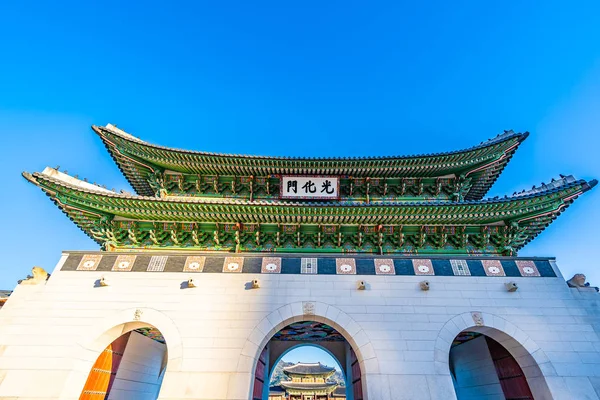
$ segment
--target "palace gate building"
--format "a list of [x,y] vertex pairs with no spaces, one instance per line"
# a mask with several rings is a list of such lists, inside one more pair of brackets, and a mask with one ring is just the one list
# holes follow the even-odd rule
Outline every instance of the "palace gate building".
[[319,363],[298,363],[291,366],[284,367],[283,372],[289,379],[281,382],[279,389],[284,391],[284,396],[281,395],[281,391],[276,391],[274,396],[273,391],[274,387],[271,387],[269,393],[269,400],[335,400],[334,393],[338,388],[338,384],[334,382],[328,382],[328,378],[335,374],[335,368],[326,366]]
[[508,131],[467,150],[415,156],[368,158],[302,158],[243,156],[171,149],[147,143],[111,125],[92,127],[136,193],[116,192],[51,168],[22,175],[39,188],[84,232],[101,245],[101,251],[64,251],[50,275],[40,267],[18,285],[0,312],[0,399],[162,399],[267,400],[270,376],[276,362],[290,349],[309,344],[323,348],[339,361],[346,379],[347,400],[544,399],[600,399],[600,346],[597,292],[580,275],[566,283],[553,257],[518,257],[518,251],[541,232],[577,198],[598,183],[562,176],[538,187],[501,198],[484,197],[527,135]]

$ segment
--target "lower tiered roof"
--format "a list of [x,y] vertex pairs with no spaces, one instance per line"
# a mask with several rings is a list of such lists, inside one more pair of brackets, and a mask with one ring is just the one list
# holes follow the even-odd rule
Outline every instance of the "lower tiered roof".
[[316,203],[280,201],[171,197],[159,198],[113,192],[69,176],[47,167],[42,173],[24,173],[24,177],[41,188],[82,230],[107,250],[126,249],[167,249],[231,251],[340,252],[444,254],[495,254],[512,255],[536,236],[580,195],[598,183],[564,177],[547,185],[509,197],[475,201],[449,202],[418,202],[353,204],[322,202]]

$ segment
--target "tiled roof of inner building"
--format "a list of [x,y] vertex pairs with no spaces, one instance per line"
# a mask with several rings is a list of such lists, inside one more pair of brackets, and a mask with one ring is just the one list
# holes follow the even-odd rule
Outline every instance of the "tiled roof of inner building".
[[336,388],[332,394],[332,395],[337,396],[345,396],[346,392],[346,387],[342,386],[340,386]]
[[281,394],[285,392],[285,389],[283,388],[279,385],[275,386],[271,386],[269,389],[269,394]]
[[331,373],[331,372],[335,371],[335,368],[324,365],[320,363],[298,363],[292,366],[284,367],[282,371],[294,374],[319,375]]
[[337,386],[337,383],[315,383],[297,382],[281,381],[282,386],[288,389],[309,390],[330,389]]

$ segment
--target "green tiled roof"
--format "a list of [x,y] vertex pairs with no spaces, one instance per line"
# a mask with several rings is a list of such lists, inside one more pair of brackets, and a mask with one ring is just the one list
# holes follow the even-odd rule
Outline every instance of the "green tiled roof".
[[93,126],[93,130],[99,135],[118,166],[138,194],[148,196],[156,195],[149,181],[150,175],[166,170],[181,174],[227,176],[270,176],[284,174],[297,175],[301,174],[328,175],[377,178],[460,178],[469,179],[471,186],[463,198],[467,200],[479,200],[484,196],[498,177],[522,141],[527,137],[529,133],[516,133],[512,131],[506,131],[495,138],[468,149],[457,151],[409,156],[338,158],[310,158],[276,157],[223,154],[175,149],[147,143],[109,124],[105,127]]
[[82,182],[47,168],[43,173],[23,174],[27,179],[44,190],[61,209],[85,232],[106,248],[133,248],[137,249],[178,248],[205,250],[272,251],[286,247],[290,250],[349,252],[390,252],[405,251],[424,254],[431,253],[482,253],[511,255],[535,237],[577,197],[595,185],[596,181],[587,182],[567,176],[544,187],[501,199],[457,202],[412,202],[377,204],[309,203],[285,201],[254,201],[230,199],[203,199],[172,197],[160,198],[116,193]]

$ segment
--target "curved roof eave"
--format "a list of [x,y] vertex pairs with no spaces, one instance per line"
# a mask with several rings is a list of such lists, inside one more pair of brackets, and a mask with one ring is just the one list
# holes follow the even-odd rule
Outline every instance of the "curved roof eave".
[[[154,196],[143,196],[125,193],[117,193],[89,183],[85,186],[77,184],[78,179],[62,173],[49,173],[49,171],[56,172],[53,168],[48,167],[41,173],[36,172],[32,174],[23,171],[23,177],[40,187],[38,178],[44,179],[64,187],[85,193],[131,200],[143,200],[160,203],[206,204],[221,205],[241,205],[274,206],[333,207],[355,207],[420,206],[450,206],[494,204],[541,197],[568,188],[581,185],[584,193],[597,185],[598,181],[594,179],[590,181],[578,180],[571,176],[567,176],[556,182],[526,191],[516,193],[512,196],[498,197],[481,200],[468,200],[460,202],[434,201],[421,201],[378,203],[365,203],[347,204],[324,202],[306,202],[255,200],[220,198],[215,200],[204,198],[196,198],[172,196],[165,198],[158,198]],[[70,179],[62,179],[66,176]]]
[[[242,155],[185,150],[150,144],[109,124],[105,127],[92,125],[93,130],[100,136],[112,157],[135,191],[141,195],[153,195],[154,191],[149,185],[146,178],[148,173],[161,166],[154,160],[149,160],[129,154],[124,154],[113,141],[111,135],[140,150],[139,156],[146,151],[166,153],[165,162],[170,157],[182,163],[179,159],[187,157],[197,158],[197,168],[225,170],[234,175],[239,174],[237,169],[243,170],[251,175],[258,171],[271,175],[273,171],[295,168],[303,170],[320,170],[319,174],[340,175],[339,170],[347,169],[353,171],[366,169],[368,172],[353,173],[357,176],[368,176],[382,174],[386,176],[411,176],[410,173],[393,172],[394,169],[419,168],[415,176],[444,176],[450,171],[469,174],[474,172],[474,186],[467,195],[467,199],[475,200],[483,198],[496,180],[520,144],[528,137],[529,133],[516,133],[512,131],[506,131],[494,138],[467,149],[445,152],[405,156],[359,157],[339,157],[321,158]],[[438,158],[461,156],[475,158],[477,151],[509,141],[513,141],[512,145],[502,151],[498,159],[494,159],[483,165],[478,164],[467,166],[464,161],[447,166],[439,166],[446,172],[442,173],[429,172],[426,161]],[[420,166],[371,167],[367,168],[355,163],[410,163],[414,160],[424,160],[425,164]],[[270,165],[270,163],[338,163],[332,167],[302,166],[298,167]],[[250,159],[268,163],[269,166],[245,165]],[[206,157],[215,160],[214,166],[207,166]]]
[[[523,221],[531,221],[532,225],[526,241],[518,246],[517,250],[521,248],[536,237],[541,232],[581,194],[588,191],[598,184],[597,180],[588,181],[575,179],[571,177],[565,177],[546,185],[502,199],[495,198],[482,201],[470,201],[443,205],[455,207],[468,206],[493,205],[513,201],[519,201],[526,200],[525,210],[508,219],[519,224]],[[101,198],[114,198],[118,201],[149,201],[161,208],[161,202],[165,206],[172,206],[183,203],[191,203],[202,205],[202,201],[192,201],[180,199],[160,199],[112,192],[90,184],[83,185],[78,182],[76,178],[68,177],[64,174],[57,174],[51,169],[47,169],[43,172],[31,174],[24,172],[23,176],[29,181],[42,189],[73,222],[89,236],[100,244],[98,240],[91,235],[90,226],[96,218],[110,215],[119,215],[109,210],[95,207],[87,202],[72,204],[64,203],[65,197],[70,197],[69,191],[77,192],[83,195],[99,196]],[[545,197],[547,202],[561,201],[552,206],[551,210],[542,205],[535,214],[528,208],[536,198]],[[385,206],[443,206],[438,204],[415,202],[411,204],[389,204]],[[209,203],[223,208],[228,204],[238,206],[250,203],[235,200],[228,203]],[[327,206],[332,204],[306,203],[301,206]],[[300,204],[287,202],[286,204],[276,203],[281,206],[300,206]],[[169,210],[165,215],[167,219],[175,217]],[[253,203],[253,205],[262,206],[263,202]],[[359,205],[356,207],[371,207],[371,205]],[[469,221],[458,224],[468,226]],[[562,193],[558,198],[554,197],[558,192]],[[84,215],[96,215],[90,219]],[[337,207],[350,207],[338,204]]]
[[240,158],[259,159],[288,161],[292,160],[307,161],[349,161],[354,160],[358,161],[381,160],[414,159],[412,158],[433,158],[470,152],[479,149],[487,147],[515,138],[520,138],[520,142],[524,140],[529,136],[529,132],[525,132],[521,133],[510,130],[506,130],[494,138],[489,139],[469,148],[445,152],[429,153],[410,155],[367,157],[298,157],[276,156],[253,155],[207,152],[202,151],[181,149],[158,145],[144,141],[110,124],[103,127],[101,126],[92,125],[92,129],[101,136],[103,129],[128,141],[146,147],[178,153],[231,158]]

